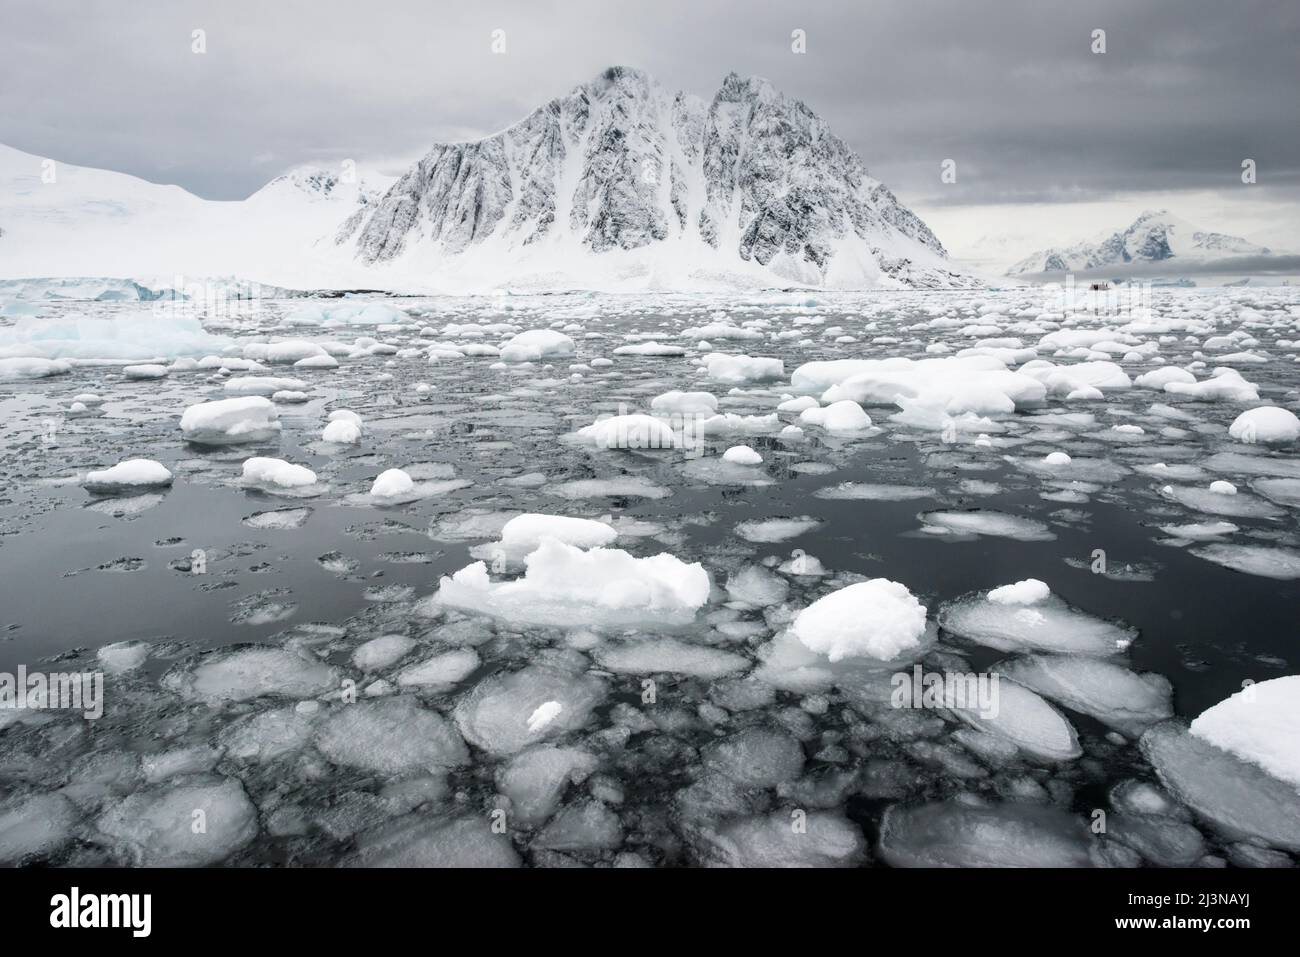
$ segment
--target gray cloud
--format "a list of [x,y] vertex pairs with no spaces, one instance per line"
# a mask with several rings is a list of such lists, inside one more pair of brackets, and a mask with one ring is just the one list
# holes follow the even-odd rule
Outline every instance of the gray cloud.
[[[438,140],[471,138],[504,127],[615,62],[645,68],[667,86],[710,96],[728,71],[759,74],[810,105],[862,154],[871,170],[907,199],[939,205],[1096,197],[1127,191],[1238,187],[1242,158],[1258,161],[1261,189],[1300,191],[1300,103],[1297,99],[1300,6],[1291,1],[1093,0],[1083,4],[1038,0],[876,0],[856,3],[723,0],[515,0],[469,4],[404,0],[373,3],[289,0],[141,0],[60,5],[0,0],[6,26],[0,38],[0,142],[67,162],[118,169],[215,198],[241,198],[285,168],[302,163],[419,155]],[[808,53],[792,55],[789,36],[795,27],[807,31]],[[506,30],[507,55],[490,53],[491,30]],[[956,160],[957,184],[940,185],[940,163]],[[1107,30],[1107,54],[1089,52],[1094,28]],[[191,30],[206,30],[207,54],[191,53]]]

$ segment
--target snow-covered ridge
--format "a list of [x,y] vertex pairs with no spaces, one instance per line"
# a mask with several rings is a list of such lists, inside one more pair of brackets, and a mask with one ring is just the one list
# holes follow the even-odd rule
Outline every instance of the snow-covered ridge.
[[1063,249],[1049,249],[1032,254],[1010,268],[1006,275],[1016,276],[1030,274],[1081,271],[1140,263],[1159,263],[1173,260],[1179,263],[1205,264],[1215,260],[1251,256],[1270,256],[1274,251],[1238,237],[1201,229],[1164,210],[1148,210],[1140,215],[1131,225],[1100,240],[1082,242]]
[[[666,90],[644,72],[614,66],[595,79],[544,105],[515,126],[479,142],[436,145],[373,206],[358,212],[342,229],[337,241],[367,265],[401,264],[416,270],[475,267],[480,262],[507,262],[523,273],[559,269],[562,255],[600,274],[605,266],[590,254],[649,252],[617,264],[650,277],[658,269],[670,285],[674,273],[733,272],[780,284],[850,287],[971,286],[979,284],[947,263],[946,250],[925,224],[867,172],[862,160],[805,105],[778,92],[765,80],[729,74],[710,102]],[[659,244],[673,248],[669,256],[653,254]]]

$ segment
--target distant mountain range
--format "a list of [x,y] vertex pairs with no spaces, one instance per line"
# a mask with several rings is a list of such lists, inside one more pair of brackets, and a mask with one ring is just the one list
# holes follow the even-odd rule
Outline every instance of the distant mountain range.
[[1083,273],[1118,269],[1122,273],[1126,268],[1151,264],[1166,264],[1173,271],[1184,269],[1202,271],[1220,264],[1227,266],[1234,260],[1257,259],[1276,255],[1273,250],[1238,237],[1201,229],[1163,210],[1150,210],[1143,213],[1128,227],[1096,241],[1079,243],[1068,248],[1043,250],[1025,258],[1007,270],[1007,276],[1026,276],[1059,273]]
[[729,287],[917,288],[976,287],[983,281],[950,261],[940,240],[880,182],[869,175],[861,159],[803,103],[779,93],[766,80],[730,74],[709,101],[664,89],[644,72],[615,66],[504,131],[473,143],[438,144],[397,180],[305,167],[279,177],[243,202],[208,202],[173,186],[159,186],[122,174],[58,164],[55,183],[42,182],[42,159],[0,146],[0,277],[89,275],[148,276],[229,274],[284,286],[408,288],[423,291],[473,292],[501,288],[691,289]]

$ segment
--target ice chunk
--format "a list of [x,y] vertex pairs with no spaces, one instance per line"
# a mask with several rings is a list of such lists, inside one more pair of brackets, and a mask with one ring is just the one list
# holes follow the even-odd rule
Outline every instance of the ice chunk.
[[742,656],[718,649],[688,644],[673,638],[665,637],[634,640],[602,646],[595,651],[596,661],[608,671],[623,674],[641,674],[672,673],[714,679],[743,670],[748,667],[749,661]]
[[803,750],[799,743],[787,733],[765,728],[756,727],[746,729],[707,746],[702,753],[705,769],[720,774],[746,788],[771,788],[796,778],[801,774],[804,764]]
[[401,634],[390,634],[374,638],[364,643],[354,650],[351,661],[355,667],[363,671],[371,671],[382,670],[392,665],[409,653],[416,643],[413,639]]
[[1140,743],[1143,752],[1154,766],[1162,782],[1174,796],[1228,837],[1235,840],[1249,839],[1300,854],[1300,793],[1295,786],[1189,732],[1178,723],[1172,721],[1155,726],[1142,736]]
[[1261,768],[1300,790],[1300,718],[1300,674],[1254,683],[1208,709],[1192,722],[1189,729],[1192,734]]
[[778,605],[786,599],[789,591],[789,584],[777,575],[760,565],[747,565],[729,577],[726,586],[727,594],[734,600],[760,607]]
[[661,414],[674,415],[713,415],[717,410],[718,400],[714,395],[708,392],[693,391],[693,392],[671,391],[654,397],[651,402],[651,409]]
[[813,517],[795,517],[745,521],[736,525],[736,533],[745,540],[757,543],[773,543],[786,541],[807,533],[821,525],[821,520]]
[[617,531],[607,523],[592,520],[537,513],[525,513],[510,519],[501,530],[501,547],[512,557],[521,557],[536,549],[544,539],[551,538],[568,545],[584,549],[608,545],[617,538]]
[[950,801],[910,807],[895,805],[887,808],[881,822],[879,848],[881,857],[894,867],[1090,867],[1088,830],[1082,820],[1060,809],[1017,802],[980,808]]
[[102,668],[110,674],[124,674],[140,666],[147,658],[151,647],[149,643],[141,641],[124,641],[101,646],[97,652],[97,659]]
[[187,408],[181,418],[180,425],[185,439],[194,443],[215,445],[265,441],[277,437],[281,430],[277,411],[272,401],[260,396],[247,396],[197,404]]
[[647,479],[636,476],[621,476],[607,479],[580,479],[559,483],[544,489],[545,493],[573,500],[596,498],[637,498],[660,499],[672,495],[672,491]]
[[729,447],[723,454],[723,458],[726,462],[744,466],[756,466],[762,463],[762,456],[749,446],[744,445]]
[[690,620],[707,599],[711,587],[708,575],[699,563],[688,564],[667,553],[639,559],[620,549],[596,548],[586,551],[548,537],[525,560],[526,571],[522,578],[493,584],[483,562],[476,562],[441,580],[436,599],[444,605],[501,617],[519,623],[559,626],[578,621],[591,625],[661,621],[682,623]]
[[924,524],[923,531],[931,534],[963,536],[978,535],[1009,538],[1020,541],[1053,541],[1057,537],[1041,522],[986,509],[975,509],[967,511],[940,511],[928,512],[919,516]]
[[[111,846],[119,857],[136,866],[163,867],[200,867],[219,863],[252,841],[258,834],[257,812],[239,781],[225,778],[217,784],[184,784],[158,790],[139,791],[111,804],[98,820],[96,826],[102,841]],[[194,827],[201,812],[203,829]]]
[[317,478],[316,474],[304,466],[291,464],[283,460],[266,457],[252,457],[243,462],[242,477],[244,483],[256,486],[274,486],[282,488],[302,488],[316,484]]
[[938,494],[934,488],[921,486],[844,482],[837,485],[824,487],[813,493],[818,498],[832,500],[903,501],[934,497]]
[[1032,605],[1044,600],[1050,596],[1050,590],[1045,583],[1037,579],[1025,579],[1012,584],[998,587],[989,591],[986,597],[990,602],[1006,605]]
[[829,432],[848,432],[859,431],[871,427],[871,419],[856,401],[844,399],[823,407],[805,409],[799,416],[799,421],[804,424],[817,425]]
[[147,459],[130,459],[104,470],[87,472],[82,484],[87,490],[100,494],[128,491],[134,492],[144,488],[170,486],[173,480],[173,474],[161,463]]
[[995,669],[1004,676],[1074,711],[1090,716],[1134,739],[1152,725],[1172,716],[1172,689],[1167,679],[1157,674],[1139,675],[1119,665],[1094,658],[1079,656],[1038,655],[998,665]]
[[518,362],[537,361],[546,357],[570,355],[574,353],[576,347],[573,339],[559,331],[544,329],[536,329],[517,333],[500,349],[500,359],[506,362]]
[[1054,595],[1027,605],[1006,604],[979,597],[960,599],[942,606],[938,615],[939,626],[953,635],[1003,651],[1041,651],[1104,656],[1113,655],[1126,649],[1137,635],[1131,629],[1092,616],[1071,607]]
[[408,473],[400,469],[387,469],[378,475],[373,483],[369,494],[377,498],[396,498],[410,493],[414,488],[414,482]]
[[866,844],[861,828],[836,811],[813,811],[805,814],[797,827],[790,812],[779,810],[770,814],[742,818],[730,821],[715,832],[705,833],[704,838],[710,843],[701,850],[709,866],[757,868],[833,868],[854,867],[863,863],[866,857]]
[[230,652],[219,652],[203,656],[193,668],[175,670],[163,677],[164,686],[189,700],[202,701],[213,706],[250,700],[264,695],[297,698],[314,697],[338,687],[338,674],[333,668],[323,663],[280,648],[250,647]]
[[458,683],[477,670],[481,663],[478,654],[472,649],[457,649],[425,660],[406,667],[397,676],[398,685],[404,687],[449,687]]
[[357,422],[344,418],[330,420],[322,432],[322,440],[328,442],[339,444],[359,444],[362,434],[362,428]]
[[827,656],[832,663],[854,656],[888,660],[919,646],[926,630],[926,610],[904,585],[882,578],[877,578],[844,587],[821,598],[800,612],[791,626],[792,633],[810,650]]
[[[594,708],[603,702],[608,690],[604,682],[593,676],[572,674],[549,666],[531,665],[519,671],[494,675],[481,681],[457,703],[454,715],[457,726],[470,743],[490,753],[501,755],[512,754],[535,742],[556,737],[585,726]],[[552,701],[562,708],[551,721],[535,732],[529,729],[529,721],[539,707]]]
[[312,736],[314,715],[302,713],[294,707],[284,707],[261,712],[242,718],[224,729],[217,740],[229,759],[267,763],[285,755],[298,752],[307,746]]
[[957,701],[958,706],[952,709],[955,715],[980,731],[1002,738],[1033,758],[1054,763],[1072,760],[1082,753],[1075,730],[1069,721],[1038,694],[1011,681],[999,681],[991,701]]
[[223,389],[232,396],[254,395],[271,396],[277,392],[286,391],[296,392],[306,390],[307,384],[299,379],[275,377],[247,376],[232,378],[226,381]]
[[718,381],[730,383],[742,383],[752,381],[770,381],[780,379],[784,376],[784,368],[782,360],[778,358],[752,357],[745,355],[730,355],[718,353],[711,353],[703,357],[702,361],[710,378]]
[[324,722],[316,738],[317,749],[332,763],[385,774],[395,774],[417,770],[431,770],[468,763],[468,752],[454,726],[439,714],[422,707],[409,695],[340,705]]
[[616,813],[598,801],[584,801],[578,804],[564,807],[542,830],[532,842],[535,847],[564,852],[594,852],[619,848],[623,840],[623,828]]
[[1300,418],[1290,411],[1279,407],[1266,406],[1243,412],[1234,420],[1229,429],[1229,436],[1245,443],[1281,444],[1294,442],[1300,439]]
[[71,839],[79,816],[72,802],[62,795],[51,793],[9,798],[0,804],[0,863],[13,866],[48,857],[56,852]]
[[496,772],[496,786],[511,802],[510,819],[515,826],[525,828],[538,827],[556,811],[567,785],[581,783],[599,767],[599,758],[581,749],[540,745],[519,753]]
[[574,434],[578,439],[600,448],[611,449],[671,449],[677,447],[678,439],[672,427],[666,420],[646,414],[625,414],[600,419],[592,425],[581,428]]
[[472,813],[448,820],[417,813],[360,836],[357,840],[358,849],[354,858],[348,863],[352,866],[396,868],[514,868],[521,863],[508,835],[494,832],[491,819],[485,814]]
[[1280,580],[1291,580],[1300,579],[1300,550],[1278,547],[1216,543],[1190,550],[1193,555],[1243,573]]

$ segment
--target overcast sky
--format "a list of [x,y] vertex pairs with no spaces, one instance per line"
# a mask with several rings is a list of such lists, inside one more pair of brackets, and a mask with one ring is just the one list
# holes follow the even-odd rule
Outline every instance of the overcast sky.
[[[762,75],[818,112],[904,200],[972,240],[981,228],[969,208],[1033,207],[1025,222],[1063,223],[1053,206],[1099,213],[1108,202],[1126,208],[1151,198],[1201,197],[1198,209],[1227,208],[1231,219],[1283,237],[1300,218],[1300,4],[1294,0],[996,0],[800,0],[460,0],[148,0],[41,3],[0,0],[0,143],[66,162],[121,170],[218,199],[242,198],[291,165],[350,159],[395,170],[439,140],[472,138],[498,130],[614,63],[644,68],[666,86],[710,97],[727,71]],[[1258,185],[1240,184],[1242,159],[1258,163]],[[807,53],[791,53],[791,31],[806,31]],[[957,183],[941,184],[940,165],[955,160]],[[490,52],[494,29],[505,30],[506,55]],[[206,31],[206,54],[191,52],[195,29]],[[1092,53],[1094,29],[1105,29],[1106,53]]]

